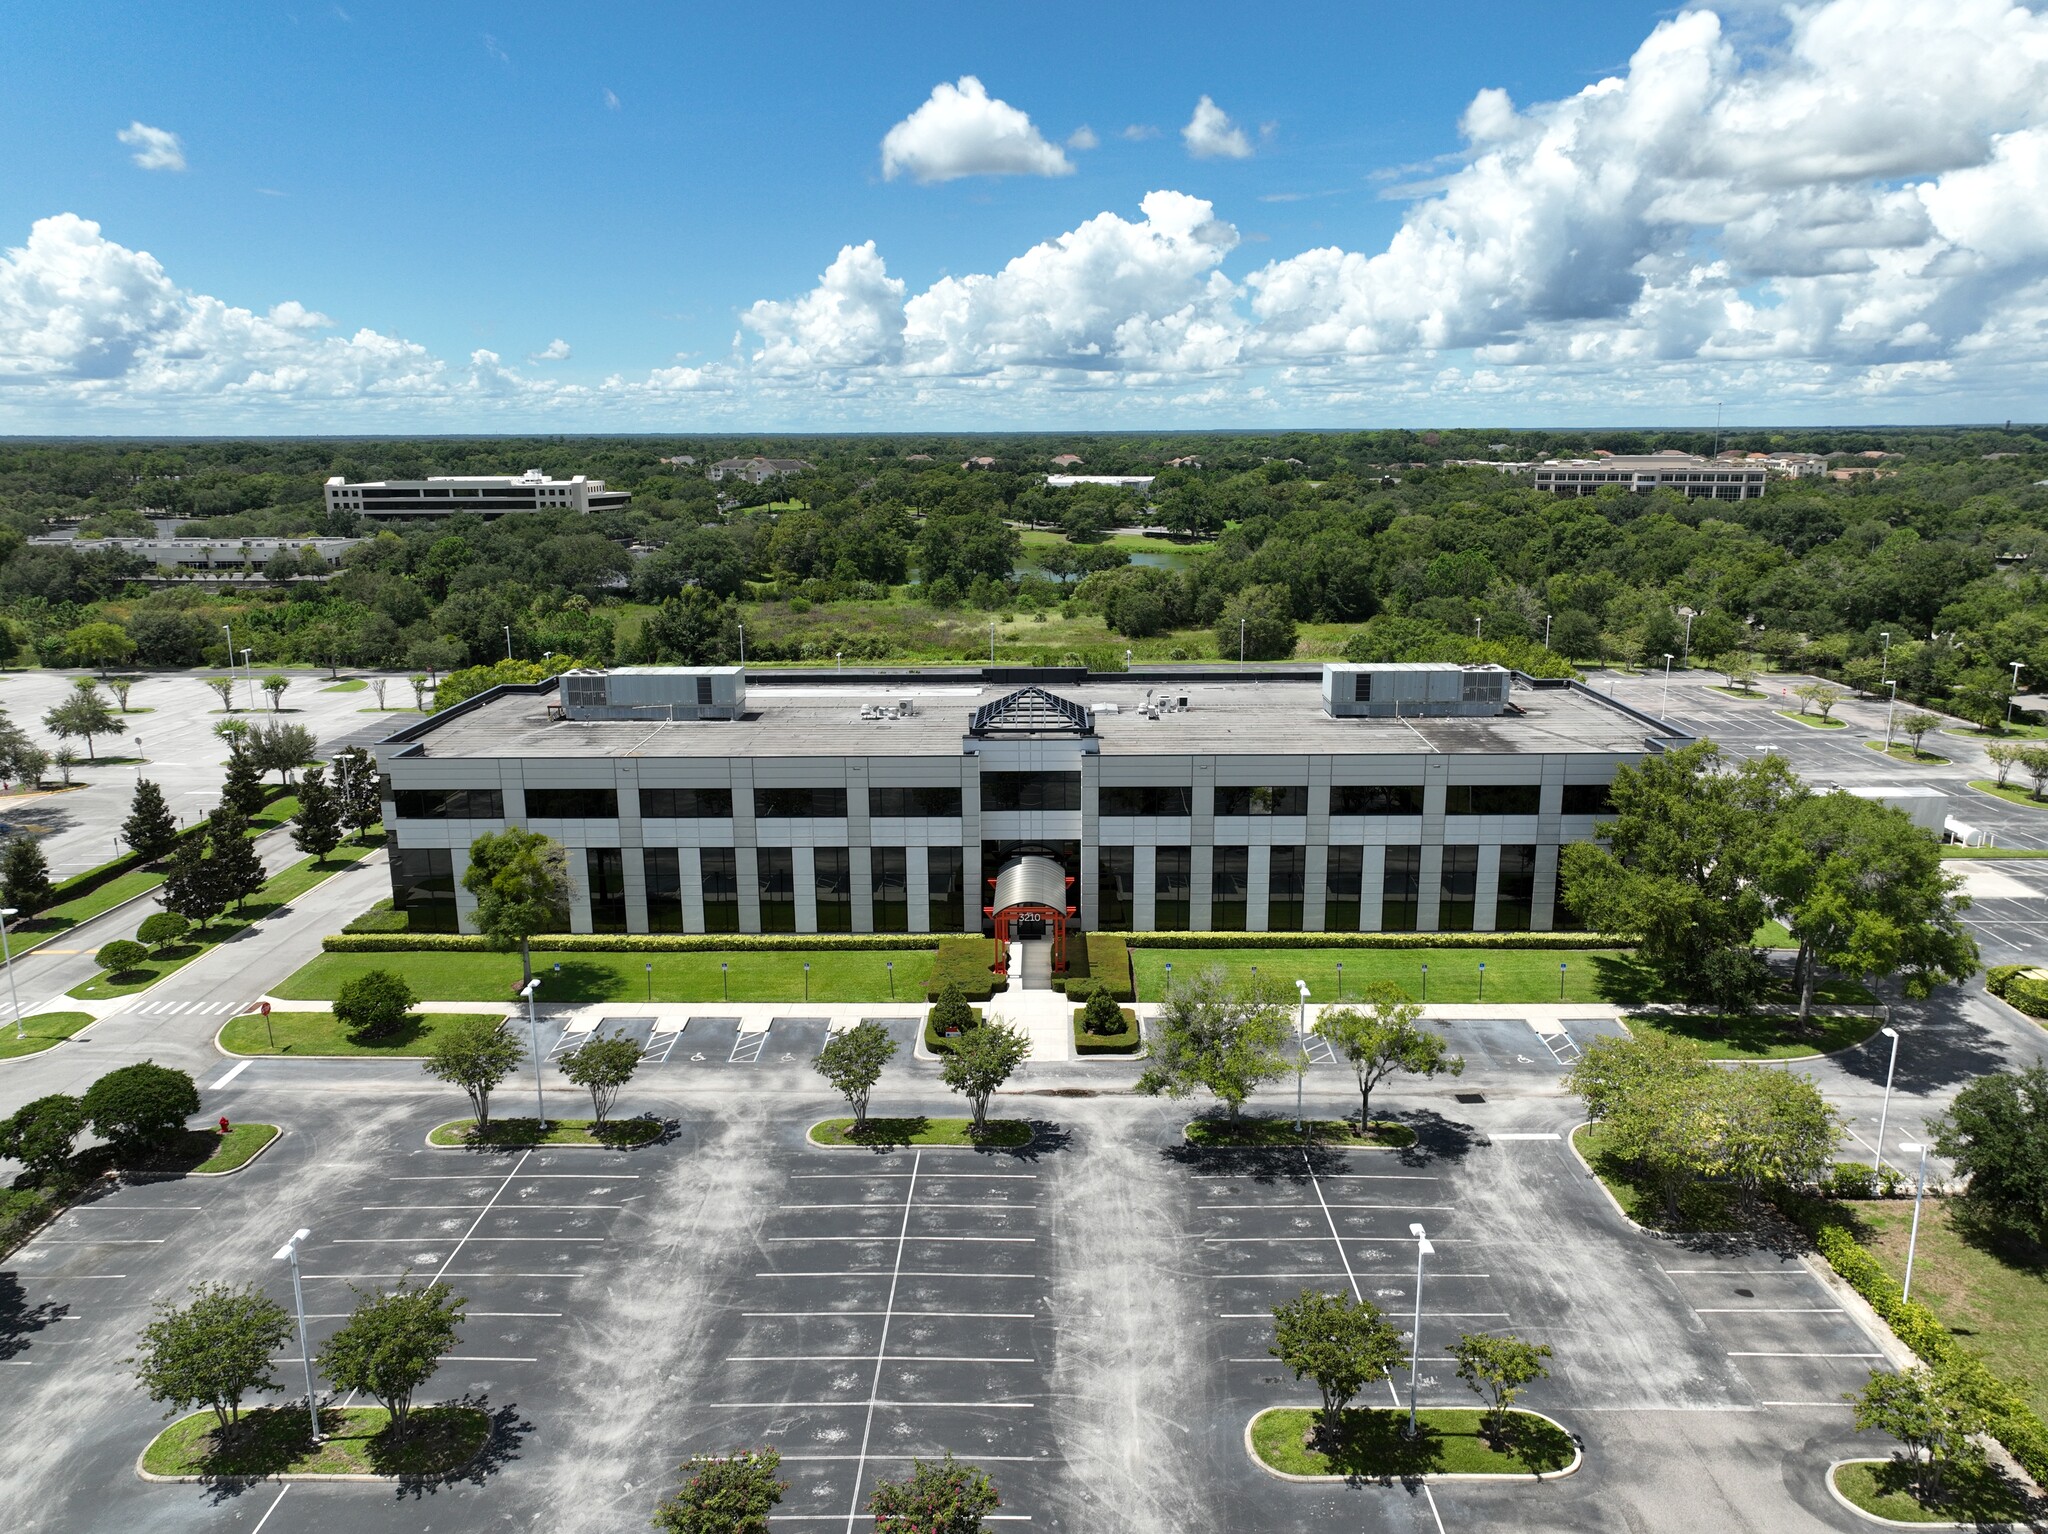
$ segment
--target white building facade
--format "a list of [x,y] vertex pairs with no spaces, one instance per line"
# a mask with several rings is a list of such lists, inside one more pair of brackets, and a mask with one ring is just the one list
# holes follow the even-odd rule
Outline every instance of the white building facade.
[[323,488],[328,512],[348,512],[370,520],[439,517],[465,513],[489,518],[509,514],[555,511],[586,513],[625,509],[631,504],[630,492],[607,490],[605,482],[578,475],[566,480],[553,480],[537,469],[515,476],[437,476],[422,480],[349,483],[341,476],[330,477]]

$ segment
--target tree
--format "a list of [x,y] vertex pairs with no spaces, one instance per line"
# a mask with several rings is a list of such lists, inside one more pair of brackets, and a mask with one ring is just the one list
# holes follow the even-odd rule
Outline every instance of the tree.
[[1959,1202],[1962,1214],[1998,1239],[2017,1244],[2048,1247],[2048,1069],[2037,1063],[2022,1072],[2002,1071],[1974,1079],[1959,1091],[1950,1109],[1936,1121],[1935,1150],[1949,1160],[1965,1186]]
[[1850,694],[1844,689],[1825,682],[1810,682],[1794,688],[1794,695],[1801,700],[1801,714],[1817,711],[1820,718],[1826,720],[1830,718],[1833,707]]
[[1312,1030],[1352,1065],[1361,1095],[1361,1131],[1370,1131],[1370,1094],[1380,1081],[1398,1071],[1431,1078],[1444,1073],[1461,1075],[1464,1065],[1462,1057],[1451,1055],[1442,1036],[1419,1026],[1422,1010],[1399,986],[1382,981],[1368,987],[1365,996],[1371,1007],[1370,1013],[1347,1007],[1329,1008],[1321,1013]]
[[132,678],[113,678],[106,682],[109,691],[114,695],[118,707],[123,714],[130,712],[129,699],[135,683]]
[[4,850],[0,850],[0,894],[4,894],[5,902],[26,915],[32,915],[50,904],[56,894],[50,879],[47,860],[38,841],[26,833],[19,833],[7,840]]
[[442,1358],[456,1347],[466,1300],[438,1281],[420,1287],[403,1277],[392,1291],[383,1294],[351,1287],[358,1300],[350,1316],[319,1351],[318,1364],[322,1375],[338,1389],[368,1394],[387,1409],[393,1436],[404,1437],[414,1397],[437,1371]]
[[1899,1372],[1875,1372],[1860,1392],[1850,1396],[1857,1430],[1885,1432],[1902,1444],[1918,1499],[1928,1503],[1940,1498],[1943,1474],[1949,1466],[1981,1463],[1984,1451],[1974,1438],[1986,1428],[1986,1415],[1948,1371],[1919,1364]]
[[1342,1293],[1328,1293],[1304,1288],[1296,1299],[1273,1306],[1274,1340],[1267,1350],[1299,1379],[1310,1378],[1317,1384],[1322,1396],[1322,1428],[1332,1442],[1341,1429],[1343,1411],[1364,1387],[1385,1378],[1402,1357],[1401,1335],[1373,1302]]
[[111,711],[90,678],[81,678],[70,695],[45,713],[43,723],[61,740],[84,738],[90,759],[96,760],[93,740],[98,736],[117,736],[126,732],[126,724]]
[[1111,992],[1106,987],[1096,986],[1088,995],[1082,1009],[1082,1024],[1086,1032],[1098,1035],[1110,1035],[1122,1033],[1127,1023],[1122,1009]]
[[281,712],[281,699],[292,683],[292,679],[285,675],[273,672],[263,677],[260,684],[269,699],[273,713]]
[[313,856],[317,864],[324,865],[327,856],[339,845],[342,838],[341,805],[327,783],[324,768],[317,764],[307,768],[301,776],[298,795],[298,807],[293,816],[292,840],[298,849]]
[[1951,705],[1956,712],[1978,726],[1981,731],[1994,731],[2002,726],[2013,694],[2009,671],[1998,667],[1979,667],[1966,672],[1955,689]]
[[157,892],[157,898],[163,908],[186,918],[203,932],[212,919],[223,910],[226,902],[220,895],[210,860],[206,858],[206,837],[195,834],[179,840],[166,867],[163,881]]
[[374,755],[359,747],[346,747],[336,751],[331,760],[334,793],[338,802],[341,822],[361,841],[369,826],[380,822],[382,810],[381,788]]
[[479,1132],[487,1128],[490,1093],[519,1066],[526,1054],[523,1047],[502,1018],[478,1014],[440,1032],[422,1068],[439,1081],[460,1086],[468,1095]]
[[2027,747],[2017,742],[1993,742],[1985,748],[1988,756],[1995,769],[1997,786],[2005,788],[2013,768],[2020,763]]
[[1599,625],[1591,617],[1581,611],[1569,610],[1556,615],[1551,632],[1551,647],[1556,654],[1571,659],[1598,658],[1603,645]]
[[1224,1104],[1233,1119],[1259,1084],[1285,1076],[1291,1068],[1281,1053],[1291,1021],[1287,995],[1271,979],[1233,980],[1217,969],[1198,977],[1177,978],[1163,998],[1152,1041],[1150,1063],[1136,1085],[1139,1092],[1183,1100],[1204,1087]]
[[0,708],[0,779],[32,786],[37,782],[48,763],[48,754],[34,744],[24,730],[12,720],[4,708]]
[[929,1012],[927,1022],[933,1032],[942,1036],[965,1033],[977,1026],[978,1016],[957,984],[948,981],[941,989]]
[[430,690],[430,679],[424,674],[410,674],[405,678],[414,698],[413,708],[425,712],[427,704],[427,697]]
[[143,944],[128,940],[115,940],[101,946],[95,956],[96,961],[112,976],[134,971],[149,959],[151,953]]
[[206,864],[206,873],[223,907],[231,901],[239,912],[248,898],[260,892],[268,880],[259,854],[249,833],[248,822],[234,806],[223,804],[209,814],[208,837],[211,853]]
[[945,1085],[968,1098],[972,1114],[971,1133],[978,1136],[985,1132],[988,1101],[1030,1054],[1029,1038],[1020,1030],[993,1017],[962,1035],[945,1055],[940,1066]]
[[261,770],[277,770],[280,774],[280,782],[289,782],[291,771],[313,758],[316,746],[312,732],[304,726],[280,721],[271,721],[258,726],[246,738],[245,750],[249,751]]
[[261,778],[261,767],[252,751],[237,746],[231,749],[227,772],[221,791],[222,804],[234,806],[245,818],[252,818],[263,810],[269,799],[268,791]]
[[137,936],[140,941],[160,952],[165,948],[183,939],[190,930],[191,924],[184,916],[168,911],[160,911],[145,918],[138,927]]
[[1499,1336],[1470,1332],[1446,1349],[1457,1364],[1457,1373],[1485,1404],[1487,1437],[1498,1450],[1506,1438],[1510,1406],[1523,1387],[1550,1374],[1543,1361],[1554,1356],[1549,1345],[1531,1343],[1511,1333]]
[[1640,1037],[1596,1039],[1566,1078],[1566,1087],[1584,1099],[1590,1119],[1603,1126],[1615,1154],[1643,1169],[1661,1195],[1667,1219],[1678,1220],[1682,1194],[1699,1178],[1715,1169],[1717,1158],[1714,1069],[1690,1040],[1648,1032]]
[[74,628],[64,636],[65,648],[76,661],[98,667],[104,677],[110,664],[126,662],[135,652],[135,643],[119,624],[105,621],[93,621]]
[[200,1109],[199,1093],[189,1073],[146,1061],[113,1069],[93,1082],[84,1095],[81,1103],[95,1133],[111,1143],[117,1162],[125,1165],[165,1145],[183,1130],[187,1118]]
[[1283,586],[1249,586],[1226,602],[1214,625],[1217,654],[1228,661],[1242,655],[1245,660],[1276,660],[1289,658],[1295,650],[1297,635],[1288,590]]
[[237,679],[232,675],[225,677],[206,678],[206,685],[221,699],[222,709],[225,713],[232,714],[236,711],[234,704],[234,692],[237,685]]
[[562,1055],[557,1062],[569,1081],[590,1091],[596,1125],[603,1128],[620,1092],[635,1074],[642,1054],[639,1044],[621,1030],[608,1039],[594,1035],[580,1046]]
[[77,1135],[86,1127],[87,1117],[81,1100],[65,1094],[52,1094],[32,1100],[0,1122],[0,1157],[15,1160],[36,1180],[47,1180],[61,1174],[68,1165]]
[[814,1061],[814,1067],[846,1100],[854,1113],[856,1133],[866,1126],[869,1095],[889,1061],[895,1056],[899,1047],[882,1024],[869,1019],[830,1037]]
[[1719,656],[1723,673],[1731,690],[1739,692],[1752,692],[1759,669],[1758,660],[1754,653],[1746,650],[1738,650]]
[[1713,1079],[1718,1106],[1714,1173],[1752,1191],[1768,1186],[1804,1187],[1818,1181],[1831,1166],[1844,1124],[1809,1077],[1752,1063],[1721,1070]]
[[77,755],[75,749],[68,746],[60,746],[51,757],[59,768],[62,786],[71,787],[73,769],[80,764],[81,759]]
[[2021,747],[2019,758],[2022,768],[2033,783],[2032,798],[2041,799],[2048,790],[2048,748],[2032,745]]
[[769,1518],[789,1484],[779,1479],[780,1455],[773,1447],[765,1447],[728,1456],[696,1455],[683,1468],[688,1479],[674,1496],[657,1506],[653,1516],[653,1526],[664,1534],[769,1534]]
[[271,1359],[290,1341],[294,1323],[284,1308],[251,1285],[199,1284],[189,1287],[190,1299],[182,1306],[168,1298],[156,1302],[156,1317],[143,1331],[139,1353],[126,1361],[151,1400],[167,1405],[167,1416],[205,1406],[213,1410],[220,1428],[233,1426],[247,1393],[280,1388],[271,1374]]
[[130,812],[122,826],[122,838],[135,854],[151,864],[160,860],[176,845],[179,830],[168,808],[160,786],[152,780],[138,778],[131,800]]
[[522,958],[523,984],[531,984],[530,938],[540,932],[564,930],[569,897],[565,847],[545,834],[512,825],[502,832],[482,834],[472,842],[462,886],[477,899],[475,921],[479,932],[500,950],[517,946]]
[[417,997],[407,982],[396,973],[382,969],[367,971],[344,982],[338,987],[332,1005],[333,1016],[359,1038],[374,1038],[396,1031],[416,1003]]
[[871,1498],[869,1509],[877,1534],[980,1534],[984,1518],[1002,1505],[999,1494],[985,1472],[971,1465],[960,1464],[948,1450],[942,1462],[913,1459],[910,1475],[903,1481],[879,1481]]
[[1942,721],[1940,716],[1926,711],[1914,710],[1900,715],[1896,722],[1898,730],[1911,740],[1913,753],[1917,756],[1922,754],[1922,741],[1925,735],[1939,727]]
[[1758,863],[1759,885],[1799,946],[1796,967],[1801,1025],[1808,1023],[1819,966],[1864,978],[1899,974],[1906,995],[1925,998],[1942,979],[1965,980],[1978,968],[1978,950],[1961,917],[1969,901],[1959,893],[1961,880],[1945,871],[1936,839],[1897,809],[1841,791],[1799,800],[1782,813]]

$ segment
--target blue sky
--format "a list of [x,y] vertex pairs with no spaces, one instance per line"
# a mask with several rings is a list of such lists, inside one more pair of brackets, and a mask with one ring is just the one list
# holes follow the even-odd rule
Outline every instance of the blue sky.
[[[1937,19],[1962,73],[1942,90],[1871,91],[1886,52],[1926,61],[1904,0],[1833,0],[1800,22],[1621,5],[1292,6],[1283,13],[1181,5],[401,6],[20,4],[0,14],[0,54],[15,62],[0,108],[0,430],[433,429],[1126,425],[1674,419],[1716,396],[1757,419],[1960,419],[2032,413],[2045,231],[1991,228],[1985,207],[2038,188],[2044,65],[2001,59],[2042,29],[2026,7],[1964,0]],[[883,137],[966,75],[1003,111],[1028,117],[1036,173],[884,176]],[[1234,134],[1194,154],[1184,131],[1204,96]],[[935,118],[920,141],[926,154],[955,152]],[[1974,283],[1929,276],[1943,262],[1979,268]]]

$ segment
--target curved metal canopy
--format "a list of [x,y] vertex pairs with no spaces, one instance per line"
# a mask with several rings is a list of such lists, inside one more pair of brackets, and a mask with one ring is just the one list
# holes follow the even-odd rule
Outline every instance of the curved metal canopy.
[[1043,856],[1025,855],[1013,859],[1001,869],[996,879],[993,906],[996,913],[1021,905],[1047,906],[1061,913],[1067,909],[1066,877],[1059,863]]

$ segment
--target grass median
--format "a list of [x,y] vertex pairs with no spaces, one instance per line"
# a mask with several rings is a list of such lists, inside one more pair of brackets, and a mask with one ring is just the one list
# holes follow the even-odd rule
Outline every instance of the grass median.
[[[541,1002],[803,1002],[806,998],[805,962],[809,960],[808,1000],[815,1003],[870,1003],[891,1001],[890,960],[894,963],[894,1001],[903,1006],[921,1006],[934,954],[930,950],[846,951],[812,950],[673,953],[563,953],[536,949],[532,955]],[[522,980],[517,952],[416,952],[326,953],[315,958],[274,989],[273,994],[290,1000],[332,1000],[344,982],[373,970],[391,971],[403,977],[417,995],[430,1001],[502,1001],[514,995]]]
[[1900,1461],[1850,1461],[1832,1471],[1835,1486],[1855,1507],[1872,1516],[1896,1522],[1995,1527],[2027,1525],[2039,1510],[2030,1506],[2023,1489],[1993,1466],[1948,1465],[1943,1470],[1941,1495],[1932,1502],[1924,1501],[1913,1488],[1911,1468]]
[[1320,1414],[1311,1408],[1277,1408],[1259,1414],[1250,1433],[1255,1454],[1270,1468],[1292,1475],[1385,1479],[1429,1475],[1527,1475],[1557,1473],[1571,1465],[1578,1451],[1569,1434],[1548,1419],[1521,1411],[1511,1411],[1508,1430],[1497,1446],[1482,1431],[1484,1413],[1474,1408],[1439,1408],[1418,1412],[1416,1437],[1406,1438],[1407,1411],[1387,1408],[1349,1408],[1333,1441],[1325,1432],[1310,1436]]
[[429,1055],[441,1033],[481,1014],[473,1013],[411,1013],[397,1029],[372,1039],[359,1039],[330,1012],[273,1012],[267,1022],[259,1013],[232,1018],[221,1031],[218,1042],[228,1053],[244,1056],[301,1056],[415,1057]]
[[1034,1126],[1025,1120],[989,1119],[981,1136],[972,1134],[972,1119],[916,1115],[905,1117],[870,1117],[858,1130],[852,1117],[828,1119],[812,1126],[808,1136],[814,1145],[869,1149],[911,1147],[1018,1148],[1030,1143],[1035,1134]]
[[1847,728],[1847,722],[1843,720],[1802,713],[1797,710],[1774,710],[1778,716],[1814,729],[1837,730]]
[[1707,1059],[1754,1061],[1796,1058],[1831,1053],[1863,1043],[1879,1028],[1883,1018],[1864,1014],[1816,1014],[1803,1029],[1795,1015],[1654,1013],[1629,1015],[1625,1021],[1632,1033],[1656,1032],[1696,1042]]
[[40,1052],[68,1039],[95,1021],[92,1013],[74,1011],[34,1014],[21,1020],[20,1029],[23,1037],[16,1039],[16,1028],[0,1025],[0,1059],[14,1058]]
[[1928,766],[1949,764],[1951,758],[1930,752],[1913,750],[1910,745],[1894,744],[1887,748],[1881,740],[1866,741],[1867,748],[1880,752],[1894,760],[1913,765]]
[[2048,799],[2037,795],[2030,790],[2009,784],[2001,785],[1994,780],[1969,780],[1969,787],[2010,803],[2038,810],[2048,810]]
[[1417,1136],[1409,1126],[1388,1120],[1376,1120],[1364,1130],[1353,1120],[1306,1119],[1300,1132],[1291,1118],[1255,1116],[1235,1118],[1204,1118],[1189,1122],[1184,1128],[1184,1138],[1189,1145],[1208,1148],[1263,1148],[1297,1146],[1311,1141],[1318,1144],[1399,1149],[1413,1145]]
[[153,1475],[233,1478],[324,1475],[407,1478],[445,1474],[467,1464],[481,1451],[492,1430],[488,1413],[468,1406],[416,1407],[409,1415],[403,1437],[391,1433],[388,1414],[382,1407],[325,1407],[320,1410],[321,1443],[312,1444],[306,1409],[282,1406],[247,1411],[225,1429],[211,1410],[183,1418],[161,1431],[143,1453],[142,1468]]
[[533,1117],[493,1119],[480,1133],[472,1117],[447,1122],[430,1131],[429,1142],[435,1146],[488,1149],[514,1149],[547,1146],[582,1146],[612,1148],[633,1148],[659,1139],[666,1129],[659,1119],[631,1118],[610,1120],[602,1125],[587,1119],[549,1119],[543,1124]]

